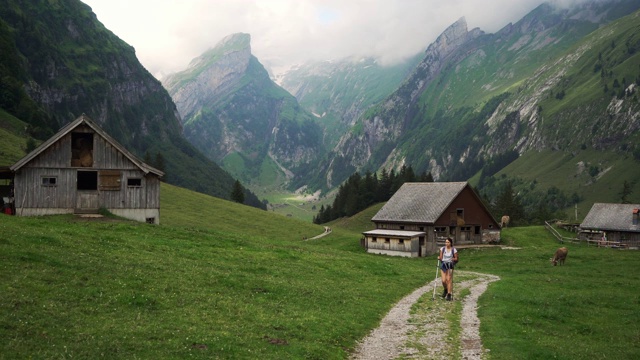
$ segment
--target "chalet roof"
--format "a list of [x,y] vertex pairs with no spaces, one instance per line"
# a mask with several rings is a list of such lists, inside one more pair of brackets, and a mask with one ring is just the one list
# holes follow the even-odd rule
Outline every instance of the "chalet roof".
[[381,236],[387,236],[407,238],[411,238],[419,236],[425,235],[425,232],[417,231],[398,230],[388,229],[375,229],[369,231],[363,232],[364,235]]
[[585,229],[589,229],[613,231],[640,232],[640,225],[637,220],[635,225],[633,219],[634,210],[639,213],[640,209],[640,204],[625,204],[603,203],[595,203],[579,227]]
[[66,135],[79,126],[83,124],[87,125],[124,155],[128,159],[138,167],[142,171],[146,174],[151,173],[155,174],[161,177],[165,174],[161,171],[143,162],[131,153],[103,130],[86,115],[82,114],[81,116],[61,128],[58,132],[9,168],[13,171],[17,171]]
[[425,182],[419,183],[405,183],[378,212],[372,219],[373,222],[395,221],[423,223],[435,223],[451,203],[462,191],[468,185],[467,182]]

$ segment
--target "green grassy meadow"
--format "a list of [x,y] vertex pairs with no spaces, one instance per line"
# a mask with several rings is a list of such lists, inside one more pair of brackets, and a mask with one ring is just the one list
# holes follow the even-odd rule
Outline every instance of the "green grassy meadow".
[[[161,225],[157,226],[114,219],[89,220],[66,216],[27,218],[4,216],[0,217],[0,359],[44,358],[119,359],[145,358],[288,359],[344,359],[399,299],[433,279],[435,257],[410,259],[366,254],[359,246],[360,231],[371,229],[367,219],[374,210],[331,224],[333,233],[314,242],[301,240],[324,232],[320,226],[163,184],[161,191]],[[566,266],[552,267],[548,261],[558,244],[542,227],[510,228],[504,231],[505,243],[519,250],[462,249],[459,270],[491,273],[501,276],[480,299],[481,334],[490,359],[537,358],[583,359],[602,358],[638,358],[640,354],[640,333],[638,252],[571,245]]]

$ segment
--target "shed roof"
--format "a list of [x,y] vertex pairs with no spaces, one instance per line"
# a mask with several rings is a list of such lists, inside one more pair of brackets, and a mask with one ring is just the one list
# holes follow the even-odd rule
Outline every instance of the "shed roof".
[[103,130],[86,115],[82,114],[78,118],[61,128],[58,133],[57,133],[10,167],[11,171],[17,171],[63,137],[82,124],[85,124],[91,128],[119,151],[142,171],[146,174],[148,173],[152,173],[161,177],[165,174],[163,172],[143,162],[131,153]]
[[425,232],[415,231],[398,230],[384,229],[375,229],[369,231],[363,232],[364,235],[381,236],[391,236],[396,237],[411,238],[421,236],[426,234]]
[[640,225],[637,220],[635,225],[633,222],[634,210],[638,212],[640,208],[640,204],[625,204],[603,203],[595,203],[579,227],[585,229],[591,229],[613,231],[640,232]]
[[396,221],[426,223],[434,223],[443,213],[451,203],[462,191],[469,184],[466,182],[416,182],[414,183],[404,183],[400,188],[372,219],[372,221]]

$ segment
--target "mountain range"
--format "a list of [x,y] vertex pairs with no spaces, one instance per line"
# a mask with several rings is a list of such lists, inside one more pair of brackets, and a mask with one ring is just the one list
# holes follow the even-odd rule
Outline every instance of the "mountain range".
[[[134,48],[122,41],[99,22],[89,6],[77,0],[47,1],[26,1],[6,0],[0,8],[0,122],[6,144],[12,150],[2,151],[2,165],[7,165],[23,156],[29,148],[24,142],[36,144],[54,134],[58,129],[84,113],[97,122],[101,127],[133,153],[166,171],[164,181],[229,200],[235,180],[231,175],[201,153],[183,137],[180,118],[172,99],[159,81],[152,76],[137,60]],[[258,207],[265,207],[252,192],[246,191],[245,202]]]
[[[555,209],[585,208],[594,202],[640,201],[640,131],[640,107],[636,90],[640,80],[639,0],[614,0],[583,2],[568,8],[545,2],[518,21],[492,34],[468,28],[464,16],[446,29],[424,52],[394,66],[380,65],[374,58],[352,58],[303,64],[273,78],[251,51],[250,34],[232,34],[191,62],[187,69],[166,77],[160,85],[135,59],[135,51],[102,26],[88,7],[78,1],[34,2],[11,1],[0,10],[0,44],[2,51],[3,95],[0,99],[3,127],[14,135],[42,139],[83,111],[138,155],[159,154],[167,160],[168,182],[227,198],[235,177],[254,193],[266,194],[275,189],[329,193],[355,172],[396,171],[409,164],[416,173],[429,172],[438,181],[470,180],[489,201],[508,183],[529,207],[553,202]],[[27,125],[27,133],[20,133],[21,124]]]
[[[355,172],[379,172],[411,165],[415,172],[429,172],[437,180],[471,180],[491,198],[508,182],[513,183],[530,207],[548,195],[539,193],[560,188],[563,200],[555,208],[566,208],[577,203],[587,206],[592,201],[616,201],[624,186],[638,198],[640,189],[635,170],[618,177],[612,169],[636,167],[640,152],[638,137],[639,120],[636,88],[640,75],[637,51],[638,1],[614,0],[583,3],[566,8],[550,3],[543,3],[516,23],[509,24],[494,34],[468,28],[464,16],[450,26],[421,54],[395,66],[380,66],[371,58],[346,59],[302,64],[269,81],[265,69],[251,63],[249,34],[235,34],[191,63],[190,68],[164,81],[184,120],[185,132],[194,144],[236,176],[260,186],[266,185],[263,179],[274,179],[292,190],[303,188],[326,191],[334,189]],[[255,151],[256,145],[241,141],[229,131],[214,131],[220,128],[244,129],[247,120],[243,113],[249,113],[265,120],[262,134],[276,133],[278,117],[286,116],[303,119],[314,132],[322,130],[322,140],[308,144],[314,156],[293,156],[302,152],[293,136],[294,147],[285,148],[277,158],[267,151]],[[254,111],[260,96],[270,97],[276,82],[297,98],[299,107],[289,98],[290,107],[276,107]],[[563,180],[540,172],[524,176],[522,166],[534,168],[549,155],[566,160],[545,171],[564,174]],[[221,72],[230,70],[227,64],[234,63],[245,71],[235,70],[235,85],[231,87]],[[247,89],[269,82],[267,95],[254,93],[247,97]],[[235,44],[234,52],[225,52],[230,42]],[[274,144],[266,136],[264,144]],[[203,83],[211,88],[203,92]],[[198,72],[198,77],[186,76]]]

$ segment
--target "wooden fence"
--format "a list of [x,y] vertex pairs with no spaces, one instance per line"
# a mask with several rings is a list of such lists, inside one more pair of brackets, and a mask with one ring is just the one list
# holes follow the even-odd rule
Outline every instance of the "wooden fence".
[[545,228],[561,243],[566,243],[564,242],[580,244],[584,243],[589,246],[591,245],[599,247],[615,248],[620,249],[625,249],[629,247],[629,244],[618,241],[611,241],[596,239],[581,239],[577,237],[568,237],[564,236],[557,231],[553,224],[557,224],[559,220],[549,220],[545,222]]

